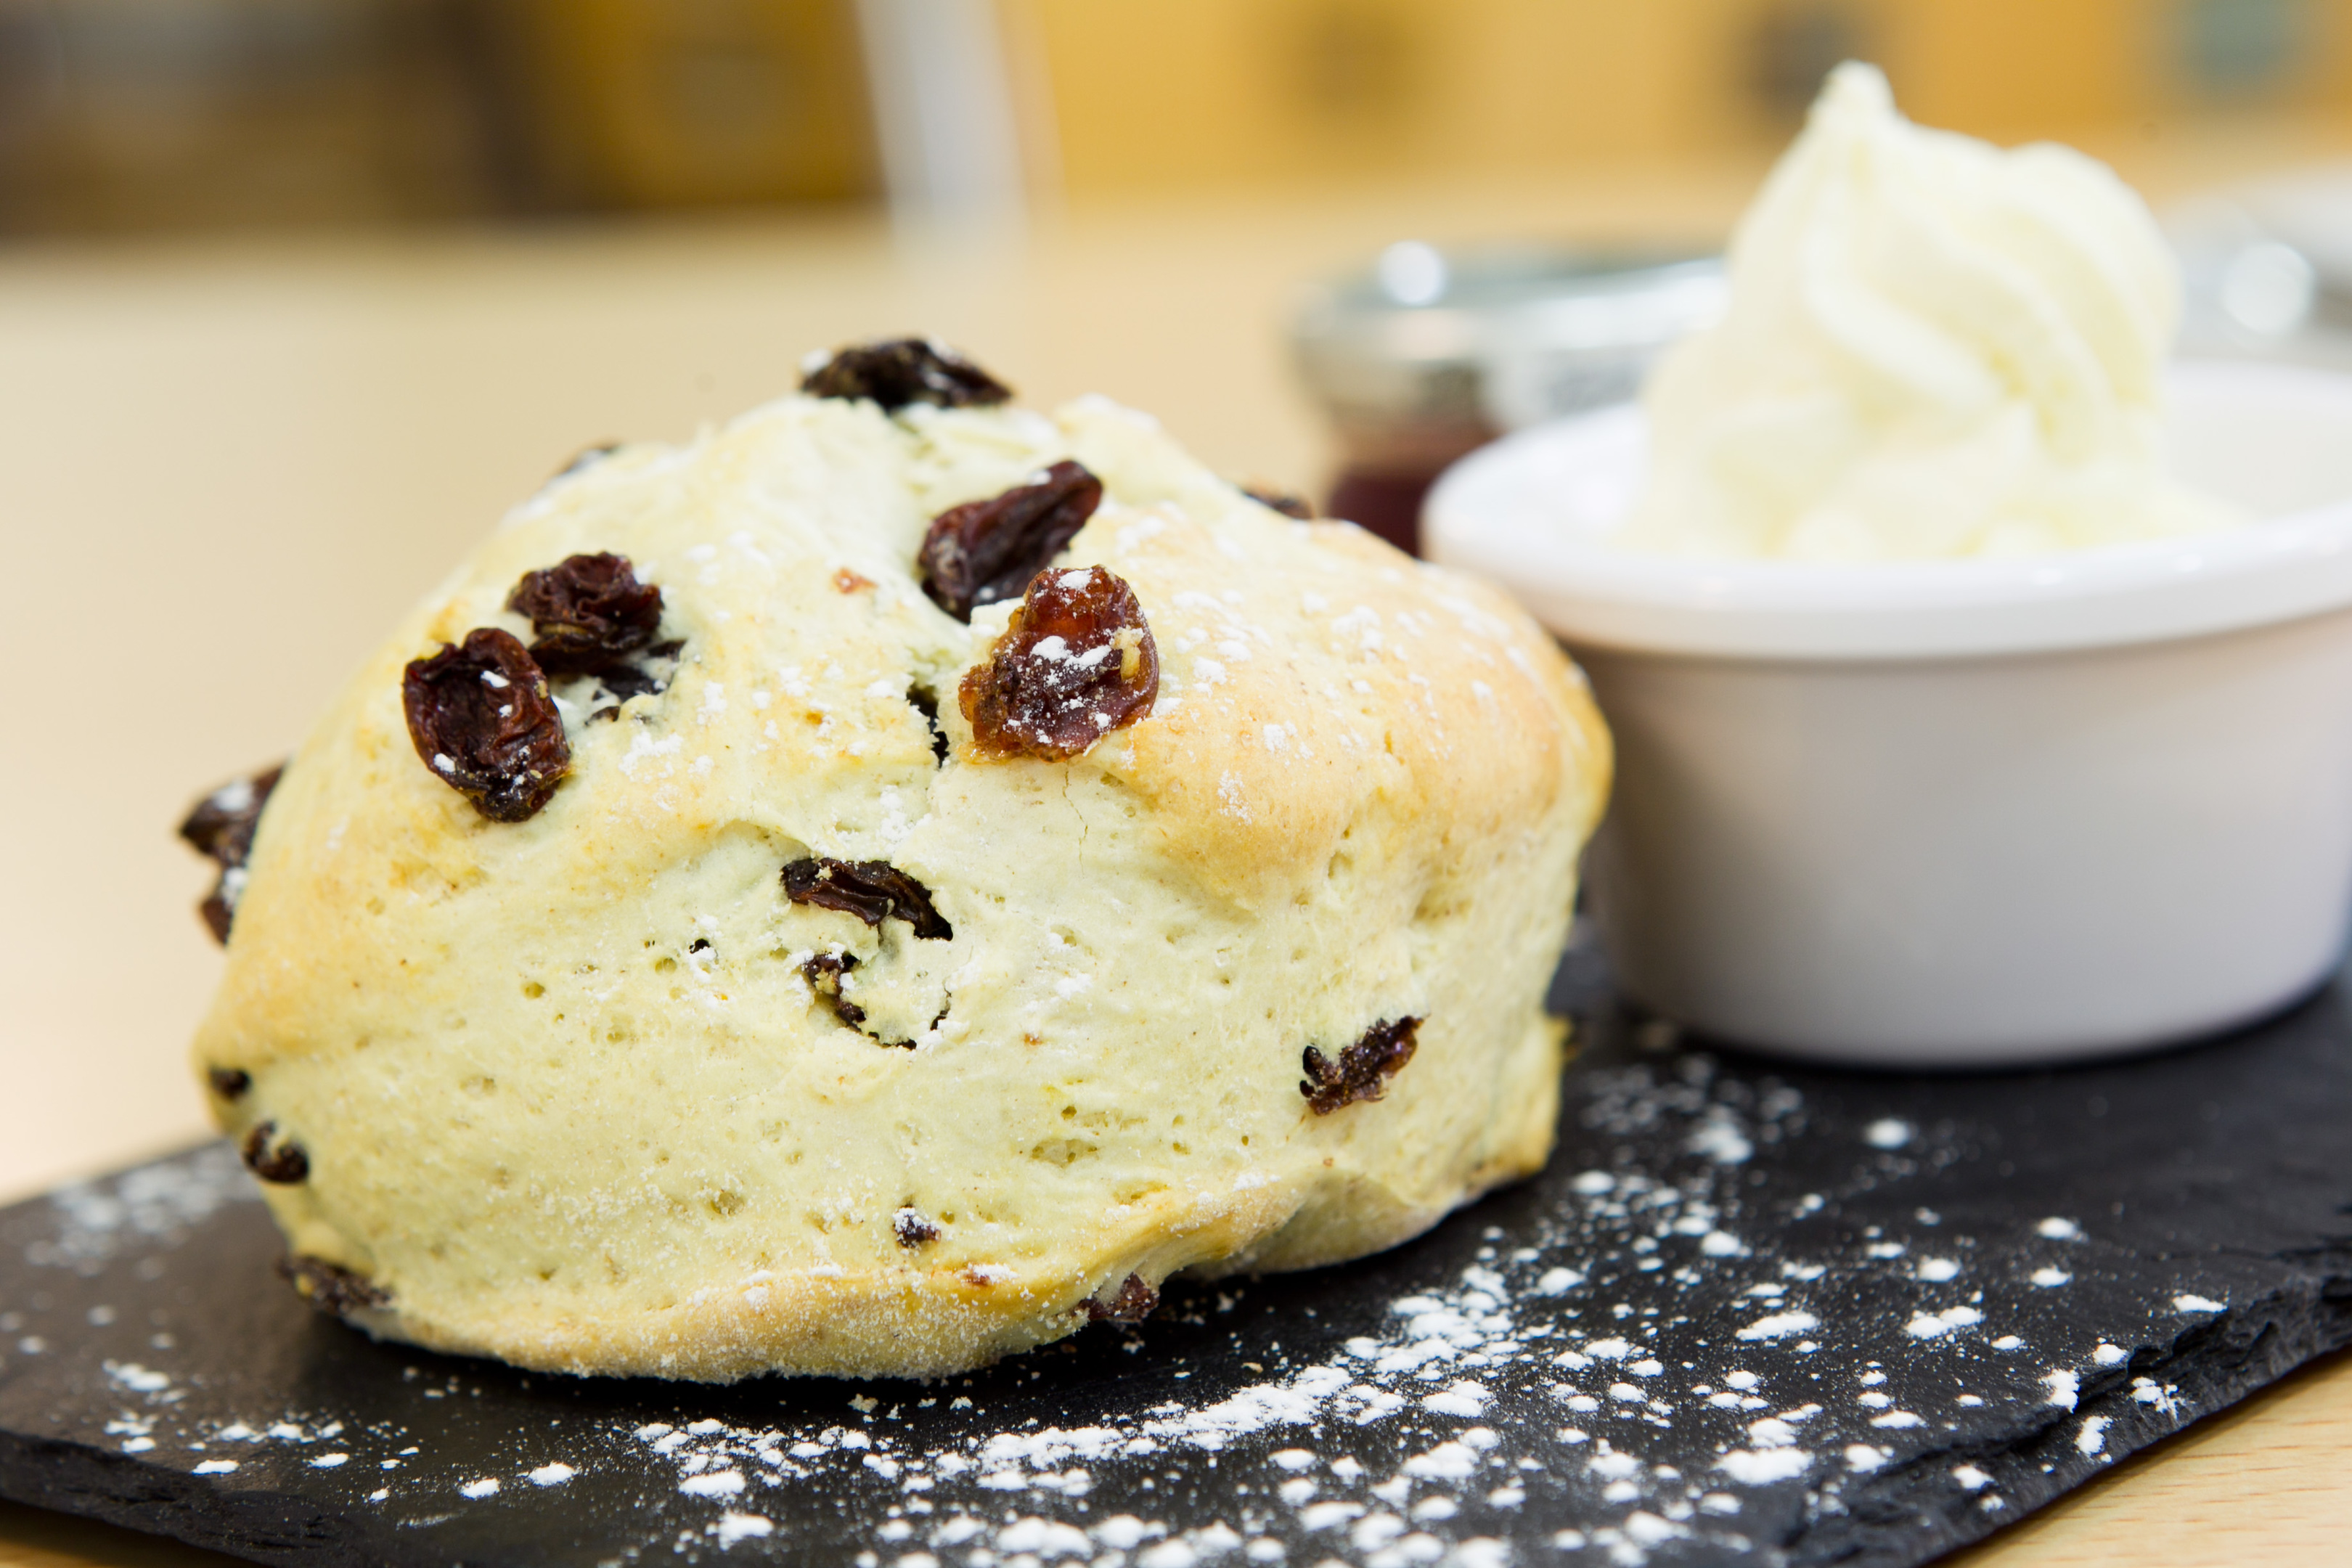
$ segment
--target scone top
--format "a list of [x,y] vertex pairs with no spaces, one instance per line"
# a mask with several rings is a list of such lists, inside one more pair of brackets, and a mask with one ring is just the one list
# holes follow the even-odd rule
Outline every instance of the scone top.
[[[1080,464],[1064,458],[997,494],[952,506],[930,520],[913,564],[919,585],[935,605],[967,625],[977,607],[1021,597],[995,655],[962,678],[958,693],[978,754],[1067,760],[1149,713],[1158,689],[1158,662],[1148,623],[1129,587],[1103,567],[1048,570],[1102,502],[1103,484]],[[657,644],[662,591],[639,580],[627,557],[598,552],[523,574],[504,608],[529,618],[536,639],[527,647],[509,631],[485,626],[406,667],[403,703],[419,760],[492,821],[520,822],[542,808],[571,767],[564,720],[547,691],[550,675],[594,679],[598,694],[657,693],[666,681],[638,662],[643,654],[676,656],[683,643]],[[806,373],[804,394],[873,403],[881,408],[991,406],[1009,399],[1010,390],[947,348],[920,339],[846,348]]]
[[1497,594],[1413,563],[1348,525],[1284,517],[1200,467],[1144,416],[1093,398],[1046,416],[991,400],[993,379],[918,342],[816,366],[811,385],[682,447],[625,447],[574,468],[522,507],[397,631],[289,765],[257,831],[222,994],[198,1044],[224,1122],[275,1173],[270,1199],[306,1268],[380,1331],[546,1366],[726,1377],[761,1369],[941,1371],[1141,1308],[1168,1272],[1193,1265],[1298,1266],[1387,1246],[1480,1188],[1533,1167],[1548,1144],[1557,1039],[1538,1004],[1568,915],[1575,856],[1607,788],[1607,741],[1558,650]]

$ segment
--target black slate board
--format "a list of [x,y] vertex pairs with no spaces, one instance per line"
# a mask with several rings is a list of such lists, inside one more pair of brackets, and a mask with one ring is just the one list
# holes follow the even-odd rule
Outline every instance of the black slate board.
[[732,1560],[966,1568],[1277,1563],[1918,1563],[1993,1530],[2352,1336],[2352,1013],[2343,982],[2258,1030],[2150,1059],[2065,1072],[1927,1079],[1807,1071],[1690,1048],[1615,1005],[1592,954],[1571,952],[1554,999],[1580,1021],[1557,1157],[1544,1177],[1470,1208],[1416,1244],[1342,1269],[1172,1292],[1160,1317],[933,1385],[764,1380],[730,1389],[550,1378],[379,1344],[308,1311],[270,1273],[279,1243],[228,1151],[217,1145],[0,1212],[0,1495],[178,1537],[267,1563],[508,1565]]

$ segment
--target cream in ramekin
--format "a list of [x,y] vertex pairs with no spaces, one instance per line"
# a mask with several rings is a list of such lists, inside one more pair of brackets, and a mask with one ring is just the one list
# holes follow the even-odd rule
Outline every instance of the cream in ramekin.
[[1679,560],[1611,548],[1643,473],[1643,416],[1624,407],[1510,437],[1454,468],[1434,490],[1423,526],[1435,558],[1503,581],[1566,642],[1590,677],[1618,742],[1618,785],[1590,868],[1603,935],[1627,992],[1671,1018],[1727,1038],[1810,1058],[1896,1066],[1992,1065],[2115,1053],[2206,1034],[2258,1018],[2316,986],[2341,959],[2352,889],[2352,377],[2252,364],[2179,367],[2174,375],[2173,447],[2180,470],[2265,520],[2210,536],[2024,559],[1857,567]]
[[1473,456],[1440,481],[1423,521],[1432,556],[1505,581],[1576,653],[1618,738],[1620,774],[1610,821],[1592,848],[1595,905],[1622,985],[1638,1000],[1706,1032],[1796,1055],[1890,1065],[2001,1064],[2124,1051],[2246,1023],[2312,988],[2340,961],[2352,887],[2352,379],[2267,367],[2166,367],[2178,287],[2146,208],[2104,168],[2060,148],[2005,152],[1902,122],[1875,71],[1844,67],[1740,228],[1726,321],[1671,354],[1640,408],[1619,408],[1524,433]]

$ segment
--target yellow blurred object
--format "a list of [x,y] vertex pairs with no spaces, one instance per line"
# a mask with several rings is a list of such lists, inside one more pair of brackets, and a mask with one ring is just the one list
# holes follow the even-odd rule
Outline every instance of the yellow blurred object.
[[0,0],[0,232],[59,232],[447,218],[490,209],[497,200],[477,155],[477,105],[463,64],[463,0]]
[[1456,169],[1534,168],[1563,157],[1655,153],[1705,140],[1709,128],[1696,81],[1706,68],[1667,16],[1675,4],[1565,4],[1554,0],[1194,0],[1179,7],[1124,0],[1034,0],[1051,85],[1066,184],[1074,196],[1182,184],[1251,184]]
[[853,0],[0,0],[0,233],[432,220],[499,213],[840,200],[878,189]]
[[848,0],[510,0],[519,12],[517,36],[535,162],[556,205],[661,206],[838,199],[874,194],[876,174],[856,24]]
[[1021,8],[1046,61],[1066,187],[1077,199],[1172,188],[1458,174],[1465,177],[1776,149],[1830,66],[1851,55],[1884,64],[1909,111],[1922,121],[2008,141],[2101,131],[2149,134],[2248,116],[2327,122],[2352,117],[2352,7],[2326,0],[1007,0]]
[[2007,142],[2051,136],[2127,159],[2131,148],[2315,137],[2352,122],[2352,5],[2344,0],[0,0],[0,232],[442,219],[490,214],[833,202],[888,194],[902,212],[986,212],[1017,220],[1032,195],[1085,203],[1171,192],[1472,182],[1765,158],[1784,142],[1829,66],[1853,56],[1885,66],[1906,110],[1921,121]]
[[2352,11],[2335,0],[1880,0],[1868,10],[1886,18],[1884,60],[1907,113],[1919,121],[2006,141],[2060,134],[2083,126],[2130,124],[2144,130],[2255,110],[2340,120],[2352,110]]

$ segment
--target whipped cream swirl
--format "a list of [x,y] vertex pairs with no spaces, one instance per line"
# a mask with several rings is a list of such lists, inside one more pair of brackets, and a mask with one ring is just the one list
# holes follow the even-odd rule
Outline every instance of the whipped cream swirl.
[[1619,542],[1627,547],[1683,555],[1853,562],[2031,554],[2200,532],[2242,522],[2242,514],[2171,479],[2160,453],[2163,367],[2180,310],[2178,270],[2144,202],[2100,163],[2047,143],[2010,150],[1906,121],[1876,68],[1851,62],[1839,68],[1738,230],[1730,254],[1731,303],[1723,322],[1681,344],[1664,359],[1645,393],[1653,441],[1648,486]]

